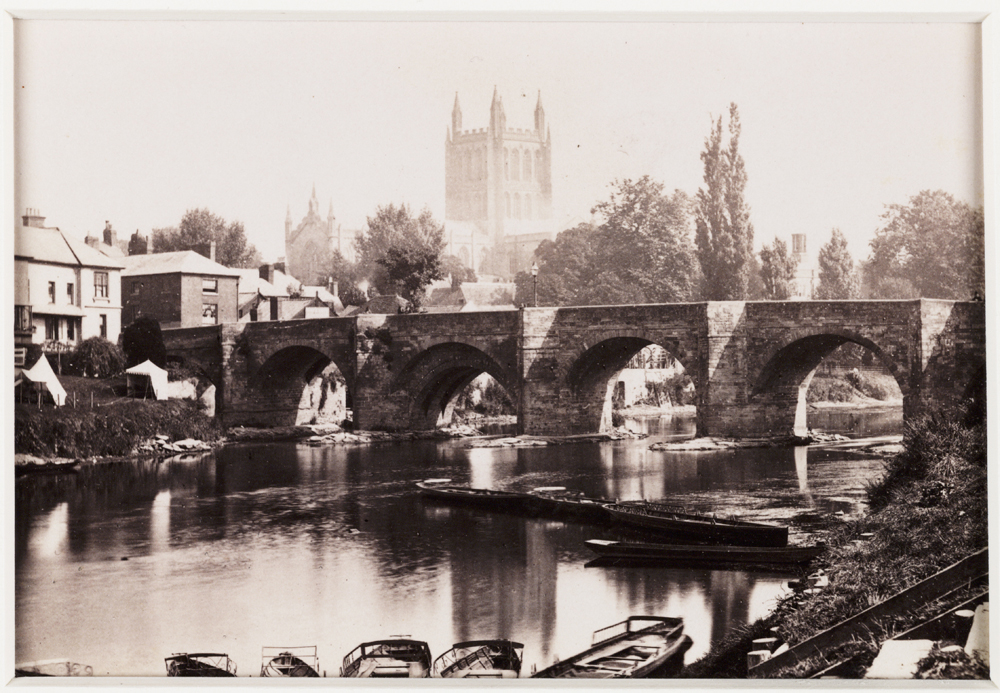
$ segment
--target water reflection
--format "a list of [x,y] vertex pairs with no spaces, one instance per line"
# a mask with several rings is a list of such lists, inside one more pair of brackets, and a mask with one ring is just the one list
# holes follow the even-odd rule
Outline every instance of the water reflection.
[[543,485],[562,485],[605,498],[658,498],[756,516],[787,518],[804,509],[860,511],[865,479],[881,467],[878,461],[806,450],[751,450],[722,453],[658,453],[647,450],[652,440],[678,435],[691,421],[648,422],[657,432],[651,440],[519,449],[468,449],[466,441],[394,443],[368,447],[315,447],[291,444],[240,445],[181,459],[83,467],[77,475],[22,477],[16,483],[16,660],[23,661],[64,657],[93,665],[97,674],[161,676],[163,657],[175,651],[223,650],[239,663],[241,674],[255,673],[261,645],[317,644],[326,673],[335,675],[340,658],[360,642],[400,633],[427,640],[437,655],[459,640],[505,636],[525,643],[525,671],[588,646],[591,632],[635,613],[683,615],[695,644],[688,659],[699,656],[732,628],[766,612],[786,578],[782,575],[685,569],[589,567],[585,539],[618,536],[616,530],[437,505],[416,495],[412,482],[433,476],[486,487],[524,490]]

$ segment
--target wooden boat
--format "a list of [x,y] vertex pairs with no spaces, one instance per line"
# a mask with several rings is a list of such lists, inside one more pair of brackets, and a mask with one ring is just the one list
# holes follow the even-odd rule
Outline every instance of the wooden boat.
[[318,672],[319,666],[316,646],[300,646],[298,647],[262,647],[262,664],[260,676],[265,677],[320,677]]
[[176,653],[169,657],[165,658],[165,662],[168,676],[185,677],[235,677],[237,668],[235,664],[229,658],[227,654],[221,653]]
[[525,510],[531,498],[528,494],[488,489],[484,489],[450,485],[450,479],[430,479],[416,483],[424,496],[447,502],[464,504],[494,510],[516,511]]
[[432,666],[432,676],[442,678],[519,678],[522,662],[523,644],[504,639],[468,641],[454,644],[452,648],[437,658]]
[[627,525],[662,534],[678,540],[690,540],[744,546],[761,546],[782,547],[787,546],[788,528],[734,519],[685,513],[666,505],[650,502],[609,503],[606,508],[613,518]]
[[613,501],[586,497],[581,493],[568,490],[564,487],[556,486],[535,488],[530,493],[532,511],[539,515],[573,519],[586,522],[590,522],[603,524],[611,521],[611,516],[604,506]]
[[692,644],[691,638],[683,633],[683,622],[682,618],[646,616],[631,616],[627,620],[594,632],[593,644],[589,649],[534,674],[531,678],[664,678],[679,674],[683,667],[684,654]]
[[697,545],[683,545],[610,541],[593,539],[585,542],[592,551],[603,557],[648,561],[667,561],[675,563],[728,564],[742,564],[792,566],[807,564],[826,550],[824,546],[780,547],[760,547]]
[[364,642],[344,657],[340,676],[358,678],[425,678],[430,676],[432,657],[426,642],[401,638]]

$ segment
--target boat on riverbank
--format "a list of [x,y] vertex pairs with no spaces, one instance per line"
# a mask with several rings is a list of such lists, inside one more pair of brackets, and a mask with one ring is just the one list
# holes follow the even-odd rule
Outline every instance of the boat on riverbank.
[[225,653],[176,653],[165,659],[168,677],[236,677],[237,666]]
[[585,497],[581,492],[571,491],[561,486],[551,486],[549,487],[538,487],[529,492],[530,500],[529,507],[534,514],[561,519],[570,519],[586,522],[601,524],[611,523],[612,517],[604,506],[613,502],[602,499]]
[[787,546],[789,528],[734,519],[686,513],[670,506],[653,502],[644,501],[607,504],[605,508],[614,519],[624,524],[664,535],[672,539],[685,540],[742,546],[758,546],[781,547]]
[[523,644],[505,639],[467,641],[458,643],[434,661],[431,676],[441,678],[467,678],[471,679],[488,678],[518,678],[521,671]]
[[402,638],[392,638],[363,643],[357,647],[344,657],[341,673],[341,677],[364,678],[426,678],[430,676],[432,657],[429,647],[426,642]]
[[319,677],[319,666],[316,646],[280,647],[270,647],[264,646],[262,650],[262,663],[260,675],[264,677]]
[[683,619],[674,617],[642,616],[631,616],[626,620],[599,630],[593,634],[592,646],[583,652],[555,664],[534,674],[531,678],[664,678],[678,675],[683,668],[684,655],[692,643],[691,638],[683,633]]
[[512,492],[452,485],[449,479],[428,479],[415,483],[424,496],[439,501],[473,506],[491,510],[512,511],[526,511],[531,498],[528,494]]
[[700,545],[682,545],[613,541],[594,539],[585,541],[587,546],[601,557],[640,561],[660,561],[672,563],[691,563],[717,565],[749,564],[767,566],[799,566],[807,564],[826,550],[824,546],[758,547]]

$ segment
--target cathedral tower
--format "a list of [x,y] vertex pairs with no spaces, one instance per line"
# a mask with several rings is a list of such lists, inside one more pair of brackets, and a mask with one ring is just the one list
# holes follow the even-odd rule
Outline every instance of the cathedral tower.
[[488,127],[462,131],[462,116],[457,93],[453,107],[451,125],[446,141],[446,238],[450,251],[478,271],[508,277],[532,264],[530,256],[540,239],[552,237],[551,139],[545,125],[545,116],[539,91],[532,129],[507,128],[503,101],[495,87],[491,105]]

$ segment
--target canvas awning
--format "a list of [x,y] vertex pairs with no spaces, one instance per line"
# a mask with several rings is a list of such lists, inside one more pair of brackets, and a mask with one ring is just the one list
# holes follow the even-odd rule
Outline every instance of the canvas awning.
[[167,392],[168,372],[155,364],[151,360],[147,360],[142,363],[126,370],[127,387],[129,396],[134,396],[151,394],[158,400],[164,400],[168,398]]
[[51,395],[57,406],[64,406],[66,398],[66,392],[53,371],[46,357],[43,354],[30,369],[25,369],[21,371],[21,379],[44,385]]

